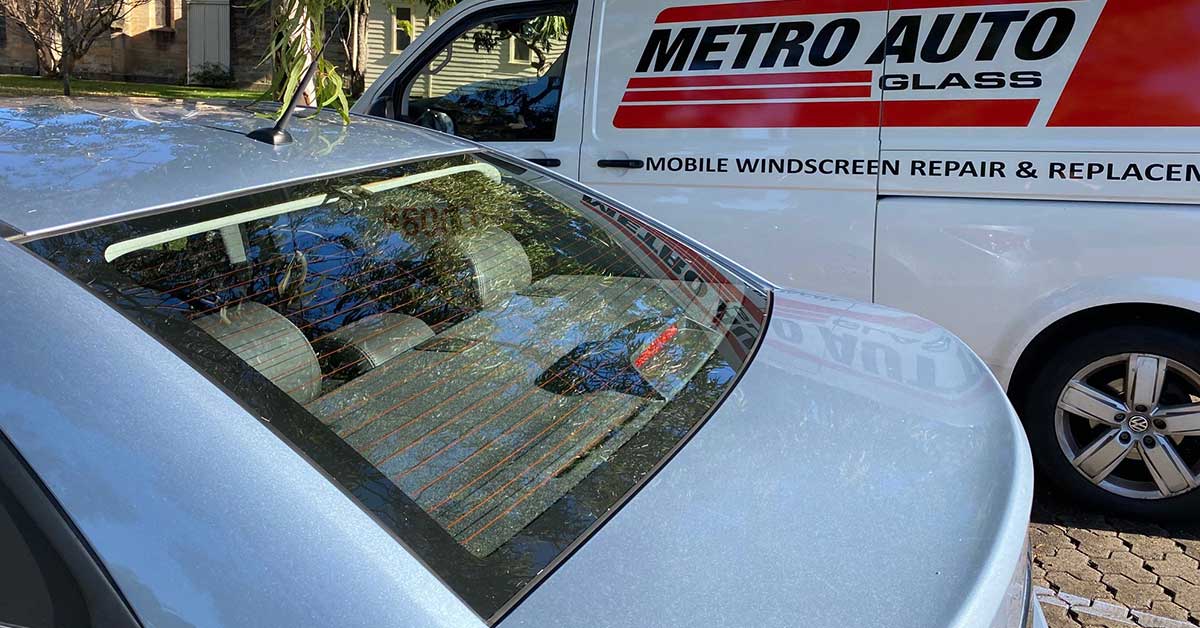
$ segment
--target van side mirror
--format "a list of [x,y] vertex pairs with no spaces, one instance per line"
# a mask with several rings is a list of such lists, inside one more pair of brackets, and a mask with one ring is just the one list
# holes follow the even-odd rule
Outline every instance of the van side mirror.
[[455,134],[455,125],[453,120],[446,112],[430,108],[424,111],[413,123],[423,127],[450,134]]

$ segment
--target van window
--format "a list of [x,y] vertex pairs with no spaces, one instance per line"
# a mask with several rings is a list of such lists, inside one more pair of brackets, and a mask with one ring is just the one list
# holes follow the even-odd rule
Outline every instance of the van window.
[[762,327],[767,295],[638,218],[541,174],[494,159],[465,154],[331,179],[38,240],[27,246],[109,300],[208,374],[305,453],[379,518],[484,617],[489,618],[636,487],[714,409],[746,363]]
[[406,104],[405,117],[419,124],[479,141],[554,141],[571,30],[573,12],[565,7],[513,18],[492,18],[469,27],[438,48],[420,64],[423,69],[402,88]]

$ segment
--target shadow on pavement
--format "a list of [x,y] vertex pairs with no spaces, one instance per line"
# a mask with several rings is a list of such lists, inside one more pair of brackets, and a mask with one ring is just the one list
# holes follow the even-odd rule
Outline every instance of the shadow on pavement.
[[1105,515],[1088,509],[1075,503],[1062,494],[1057,494],[1043,482],[1037,482],[1031,516],[1032,522],[1065,526],[1075,528],[1084,528],[1136,533],[1145,535],[1194,540],[1200,540],[1200,513],[1196,513],[1198,521],[1186,522],[1159,522],[1132,520]]

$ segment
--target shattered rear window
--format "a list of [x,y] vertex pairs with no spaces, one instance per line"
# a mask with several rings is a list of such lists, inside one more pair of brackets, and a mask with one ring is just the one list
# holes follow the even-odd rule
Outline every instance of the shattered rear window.
[[319,464],[412,549],[484,618],[493,618],[524,587],[612,510],[714,409],[748,359],[763,326],[766,295],[652,226],[542,174],[479,156],[456,156],[344,176],[29,242],[30,248],[113,303],[219,383]]

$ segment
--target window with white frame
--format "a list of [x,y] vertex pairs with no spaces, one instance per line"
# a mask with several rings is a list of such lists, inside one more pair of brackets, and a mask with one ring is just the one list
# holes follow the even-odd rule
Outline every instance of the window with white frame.
[[394,10],[393,21],[393,51],[398,52],[403,51],[411,44],[412,38],[410,34],[410,30],[413,26],[411,8],[405,7],[396,7]]
[[509,41],[509,62],[512,63],[526,65],[530,64],[532,60],[532,54],[530,48],[526,42],[516,37],[512,37]]

